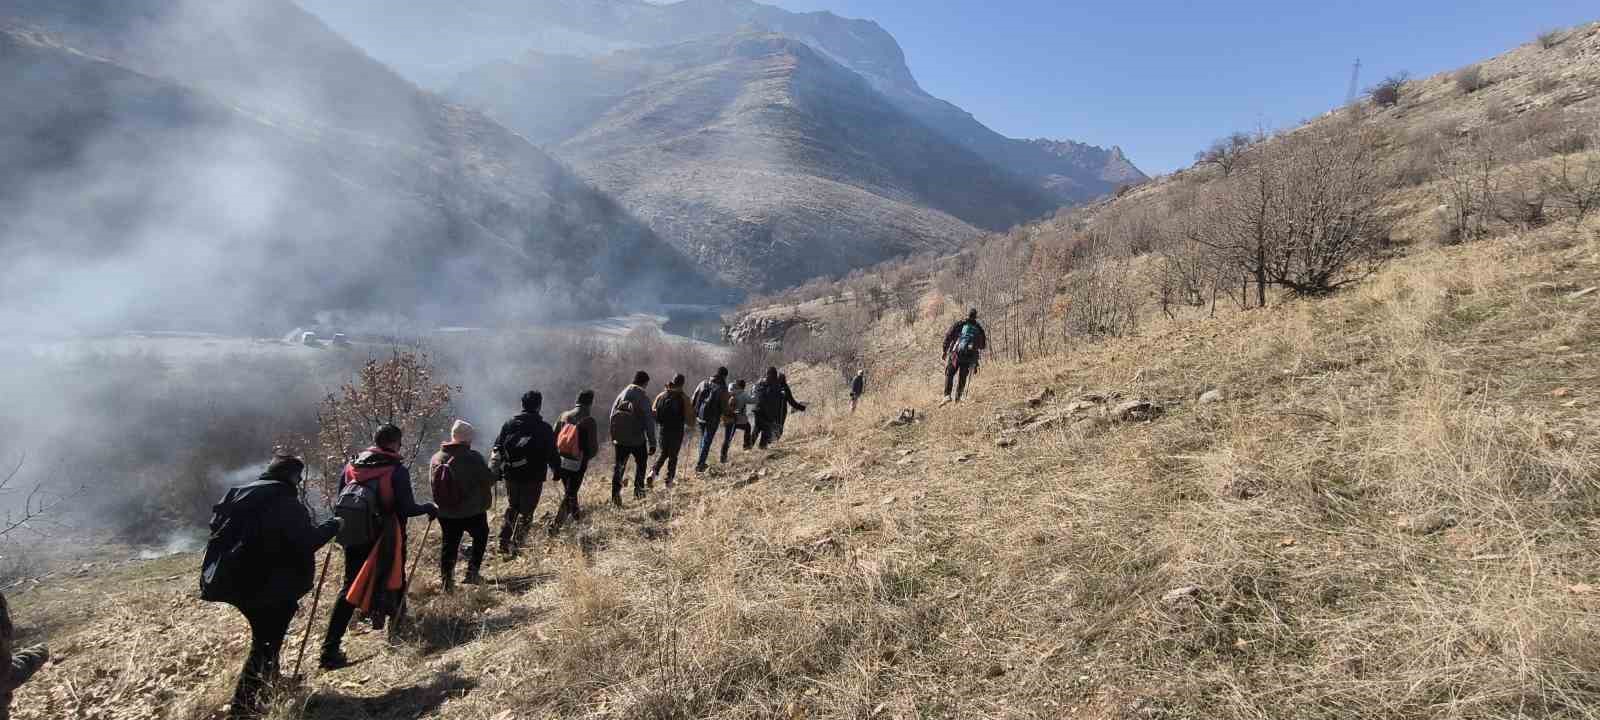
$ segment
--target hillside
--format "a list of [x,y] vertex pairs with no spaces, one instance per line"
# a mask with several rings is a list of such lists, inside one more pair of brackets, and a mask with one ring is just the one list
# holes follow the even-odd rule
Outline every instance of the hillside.
[[[1600,703],[1593,639],[1600,630],[1600,437],[1600,203],[1581,211],[1564,187],[1600,188],[1600,23],[1484,61],[1485,86],[1454,73],[1412,81],[1395,108],[1343,110],[1260,142],[1235,169],[1193,168],[1074,216],[986,239],[981,258],[963,255],[861,275],[805,307],[870,373],[861,410],[849,413],[838,354],[786,363],[798,397],[810,404],[775,451],[750,453],[618,512],[603,503],[608,487],[591,470],[584,522],[521,559],[490,561],[488,585],[446,597],[428,569],[413,597],[416,625],[392,644],[369,632],[348,645],[358,665],[288,688],[272,718],[293,718],[1098,718],[1590,718]],[[59,660],[17,694],[16,718],[214,718],[245,648],[237,614],[192,597],[198,557],[185,555],[147,563],[96,562],[8,590],[22,642],[50,638]],[[1262,306],[1228,254],[1201,252],[1176,240],[1214,237],[1215,209],[1354,138],[1356,154],[1326,173],[1328,194],[1379,166],[1386,184],[1374,198],[1341,198],[1329,222],[1381,210],[1379,264],[1337,288],[1309,294],[1271,283]],[[968,304],[980,304],[994,343],[966,403],[940,405],[938,339]],[[1463,162],[1491,193],[1453,196]],[[1210,297],[1185,297],[1194,277]]]
[[[555,316],[604,312],[608,292],[651,303],[669,283],[676,298],[713,299],[723,292],[617,204],[550,157],[479,113],[445,104],[368,58],[285,0],[236,0],[210,4],[150,0],[65,4],[15,0],[0,6],[4,35],[0,144],[16,151],[0,174],[0,240],[24,271],[2,290],[8,309],[32,305],[52,308],[51,325],[91,332],[131,324],[184,329],[259,329],[292,326],[319,312],[361,317],[400,315],[426,323],[534,321],[533,303]],[[88,283],[114,288],[117,301],[86,308],[53,289]],[[236,280],[237,269],[275,266],[285,267],[273,280]],[[68,261],[60,253],[76,258],[101,254],[93,266]]]
[[[557,84],[587,95],[567,106],[559,125],[583,128],[546,146],[599,187],[613,194],[655,231],[686,254],[745,288],[766,289],[788,286],[819,275],[835,275],[897,255],[951,251],[985,231],[1004,230],[1018,220],[1047,214],[1050,202],[978,156],[932,132],[891,105],[857,76],[801,43],[781,35],[749,33],[614,55],[588,62],[540,55],[526,59],[513,79],[458,86],[451,96],[485,107],[498,118],[522,118],[528,103],[544,107]],[[514,129],[539,139],[540,121],[523,125],[508,119]],[[570,117],[583,108],[592,115],[574,123]],[[507,85],[532,92],[501,92]]]

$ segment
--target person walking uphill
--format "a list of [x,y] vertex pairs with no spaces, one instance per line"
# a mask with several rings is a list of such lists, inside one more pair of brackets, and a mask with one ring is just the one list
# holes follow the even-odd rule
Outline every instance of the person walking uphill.
[[489,532],[488,511],[493,503],[493,487],[496,479],[484,457],[471,447],[475,434],[474,426],[458,419],[450,430],[450,441],[443,443],[430,460],[430,474],[434,499],[439,508],[438,514],[442,537],[439,567],[444,593],[454,591],[454,573],[463,534],[471,535],[472,543],[468,568],[462,583],[470,585],[481,584],[481,566],[487,549]]
[[592,413],[594,394],[593,390],[584,390],[578,395],[575,406],[560,416],[555,427],[559,460],[558,476],[564,487],[562,503],[549,531],[552,536],[556,534],[568,518],[581,519],[581,512],[578,501],[582,483],[590,462],[598,453],[598,429]]
[[701,425],[701,439],[699,455],[695,468],[696,472],[705,472],[708,468],[707,461],[728,401],[729,394],[727,384],[728,369],[720,366],[715,374],[698,385],[691,399],[695,414]]
[[622,507],[621,493],[629,459],[633,459],[636,469],[633,494],[635,498],[643,498],[646,493],[647,456],[656,453],[656,424],[649,397],[645,390],[649,382],[649,374],[639,370],[633,378],[633,382],[619,394],[612,405],[609,417],[609,428],[615,455],[612,482],[612,501],[615,506]]
[[754,388],[755,420],[758,447],[765,450],[777,437],[786,402],[778,372],[775,367],[769,367],[764,377]]
[[206,555],[202,565],[201,598],[233,604],[245,618],[251,630],[250,651],[240,675],[229,710],[229,718],[257,717],[261,712],[263,690],[279,676],[280,652],[300,599],[313,589],[316,552],[336,536],[342,522],[334,518],[316,526],[299,497],[305,463],[295,456],[277,456],[255,482],[229,489],[214,509]]
[[750,409],[753,398],[747,390],[745,381],[741,379],[735,382],[729,391],[723,418],[724,432],[720,455],[720,464],[726,464],[732,439],[737,432],[743,430],[743,449],[748,450],[753,443]]
[[374,627],[380,630],[399,607],[406,585],[407,519],[424,515],[436,519],[439,509],[432,503],[416,503],[409,472],[400,453],[404,434],[399,427],[386,424],[375,431],[374,446],[360,453],[343,471],[341,489],[334,508],[342,523],[338,537],[344,548],[344,583],[334,605],[319,662],[324,670],[335,670],[351,664],[341,649],[343,637],[357,608],[373,621]]
[[975,308],[970,310],[968,316],[951,327],[943,341],[943,357],[945,361],[945,377],[944,402],[961,402],[969,376],[979,363],[981,352],[987,349],[986,332],[977,319],[979,313]]
[[499,538],[501,552],[513,556],[525,541],[532,524],[546,478],[559,473],[560,464],[553,427],[541,417],[542,393],[530,390],[521,397],[522,412],[505,423],[494,443],[494,454],[499,460],[502,478],[505,482],[508,503]]
[[865,391],[865,374],[864,370],[859,370],[851,382],[850,391],[851,412],[855,414],[859,402]]
[[659,429],[659,454],[646,483],[652,487],[664,464],[666,468],[665,487],[672,488],[675,482],[679,457],[686,431],[694,422],[694,410],[689,398],[683,390],[687,378],[679,373],[667,385],[665,390],[656,397],[652,405],[652,411]]
[[48,661],[50,656],[48,648],[43,645],[36,645],[14,653],[15,630],[4,595],[0,593],[0,720],[8,720],[13,693],[35,675]]

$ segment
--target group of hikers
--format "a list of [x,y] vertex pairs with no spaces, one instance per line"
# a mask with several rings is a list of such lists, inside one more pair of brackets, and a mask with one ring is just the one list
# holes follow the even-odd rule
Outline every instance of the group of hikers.
[[[490,539],[489,516],[497,483],[504,481],[507,504],[498,537],[500,552],[515,557],[530,532],[547,477],[561,482],[564,494],[547,532],[554,537],[567,522],[583,518],[578,498],[588,469],[599,453],[600,435],[592,390],[584,390],[553,425],[542,417],[543,394],[535,390],[521,396],[522,411],[503,424],[487,458],[475,448],[476,428],[465,420],[457,420],[427,465],[432,501],[418,502],[403,452],[404,432],[392,423],[377,428],[370,446],[344,465],[331,519],[316,524],[302,499],[305,462],[290,454],[278,454],[255,482],[230,489],[215,507],[201,577],[201,598],[235,605],[251,629],[252,645],[230,706],[230,717],[254,717],[262,710],[263,690],[278,676],[281,649],[300,601],[317,586],[315,554],[334,539],[342,547],[344,576],[324,635],[318,665],[335,671],[352,663],[342,650],[343,639],[358,609],[377,631],[404,615],[406,593],[417,560],[407,561],[407,520],[425,515],[442,529],[438,566],[443,592],[454,592],[464,536],[472,539],[461,584],[478,584]],[[633,498],[644,498],[660,479],[668,489],[676,483],[681,450],[690,431],[699,428],[700,442],[695,471],[706,472],[715,443],[721,435],[720,461],[726,463],[735,435],[743,429],[742,448],[767,448],[783,436],[789,411],[805,412],[782,373],[771,367],[752,388],[742,380],[730,381],[728,368],[721,368],[687,394],[684,375],[676,375],[652,401],[647,392],[651,376],[641,370],[617,396],[606,414],[613,455],[611,502],[620,508],[631,463]],[[864,379],[852,383],[852,399],[858,398]]]
[[[463,584],[479,584],[490,535],[489,518],[497,483],[504,482],[507,503],[498,538],[501,553],[514,557],[529,535],[547,478],[560,481],[564,495],[547,531],[554,537],[567,522],[583,518],[578,496],[591,463],[599,454],[599,428],[593,408],[595,392],[585,389],[553,425],[542,419],[543,394],[531,390],[521,397],[522,411],[503,424],[487,458],[473,448],[477,431],[468,421],[458,419],[428,465],[431,502],[418,502],[403,452],[404,431],[389,423],[376,429],[371,445],[344,465],[331,519],[316,524],[302,499],[305,462],[291,454],[278,454],[255,482],[230,489],[215,507],[201,574],[201,598],[238,607],[251,629],[251,646],[228,712],[233,719],[259,716],[264,690],[278,676],[281,650],[300,601],[318,585],[315,555],[336,538],[343,551],[343,580],[334,603],[317,664],[327,671],[351,665],[341,646],[358,609],[377,631],[402,615],[415,561],[407,568],[407,520],[425,515],[441,527],[439,567],[443,592],[453,592],[463,537],[472,538]],[[682,447],[692,429],[701,434],[694,470],[705,473],[720,433],[719,462],[726,463],[735,435],[742,431],[741,448],[766,448],[783,437],[789,411],[806,411],[783,374],[770,367],[752,388],[743,379],[731,382],[725,366],[686,394],[684,375],[676,375],[652,401],[647,392],[651,377],[641,370],[617,396],[606,415],[614,452],[610,501],[620,508],[631,462],[633,498],[645,498],[660,478],[669,489],[675,485]],[[974,309],[947,332],[942,343],[945,377],[944,402],[960,402],[988,342]],[[47,661],[49,651],[42,645],[12,653],[12,628],[4,599],[0,594],[0,720],[8,718],[11,693]],[[867,390],[864,370],[850,381],[851,413]]]

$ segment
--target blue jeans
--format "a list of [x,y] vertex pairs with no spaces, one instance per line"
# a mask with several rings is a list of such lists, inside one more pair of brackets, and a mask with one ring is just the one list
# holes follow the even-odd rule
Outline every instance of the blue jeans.
[[719,425],[717,421],[701,422],[701,429],[702,435],[698,460],[696,464],[697,470],[707,466],[709,454],[716,438]]

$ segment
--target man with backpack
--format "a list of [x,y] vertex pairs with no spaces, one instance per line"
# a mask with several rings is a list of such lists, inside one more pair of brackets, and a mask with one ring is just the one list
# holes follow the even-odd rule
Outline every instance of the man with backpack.
[[747,451],[753,443],[750,409],[752,397],[746,389],[746,382],[742,379],[735,381],[733,388],[729,392],[723,417],[724,433],[719,462],[726,465],[732,437],[740,430],[744,431],[743,448]]
[[416,503],[410,474],[400,453],[404,436],[401,428],[386,423],[374,433],[374,446],[362,452],[344,468],[334,512],[342,520],[338,538],[344,549],[344,582],[337,597],[318,663],[323,670],[337,670],[351,663],[341,650],[342,640],[357,608],[373,621],[375,629],[382,629],[388,617],[399,609],[407,584],[405,558],[408,519],[419,516],[438,517],[438,507],[432,503]]
[[643,498],[646,492],[647,457],[656,452],[656,424],[649,397],[645,390],[649,381],[649,374],[641,370],[636,373],[631,384],[616,396],[609,415],[609,428],[614,450],[614,463],[612,483],[612,503],[619,508],[623,506],[621,493],[629,459],[633,459],[636,469],[633,494],[636,499]]
[[240,675],[229,710],[229,718],[257,717],[262,709],[262,692],[278,675],[281,649],[300,599],[313,589],[316,552],[336,536],[342,523],[336,518],[316,525],[300,499],[304,463],[298,458],[285,455],[276,457],[255,482],[229,489],[214,509],[209,540],[202,566],[201,598],[231,604],[243,614],[251,630],[250,651]]
[[755,421],[757,444],[761,449],[766,449],[776,439],[786,403],[778,371],[775,367],[769,367],[763,378],[756,386],[754,391]]
[[561,505],[549,531],[552,536],[556,535],[567,519],[582,519],[578,501],[582,483],[590,462],[598,453],[598,429],[591,410],[594,398],[593,390],[584,390],[577,395],[576,406],[559,416],[555,429],[559,462],[558,476],[564,485],[564,493]]
[[693,406],[683,390],[686,380],[684,374],[677,374],[653,401],[652,410],[659,429],[659,454],[646,483],[652,487],[664,464],[667,470],[665,485],[669,489],[674,485],[679,457],[687,428],[692,427],[694,420]]
[[779,387],[784,403],[780,407],[775,431],[774,440],[781,439],[785,429],[788,413],[791,408],[798,412],[803,412],[807,409],[805,404],[797,401],[794,397],[792,390],[789,385],[786,374],[780,372],[778,376]]
[[728,400],[727,376],[729,370],[725,367],[719,367],[714,375],[698,385],[692,397],[692,404],[701,427],[701,437],[700,450],[695,470],[702,473],[708,469],[707,461]]
[[864,369],[858,371],[851,383],[850,392],[851,412],[852,414],[856,412],[859,401],[864,394],[865,388],[865,376]]
[[547,476],[554,477],[561,467],[553,427],[541,418],[542,394],[537,391],[529,391],[521,397],[522,412],[505,423],[495,441],[493,454],[499,460],[500,472],[506,484],[507,508],[500,534],[500,551],[508,555],[515,555],[531,527]]
[[943,358],[945,362],[945,379],[944,402],[961,402],[969,376],[979,364],[981,352],[987,349],[986,332],[978,321],[978,312],[975,308],[970,310],[968,316],[951,327],[943,340]]
[[468,568],[462,583],[469,585],[481,584],[481,567],[487,549],[489,532],[488,511],[493,503],[495,477],[481,453],[471,448],[475,433],[475,427],[463,420],[457,420],[451,428],[450,437],[430,459],[430,475],[434,501],[439,506],[438,517],[441,529],[441,552],[439,565],[443,591],[449,594],[455,590],[454,573],[463,534],[471,535],[472,543]]

